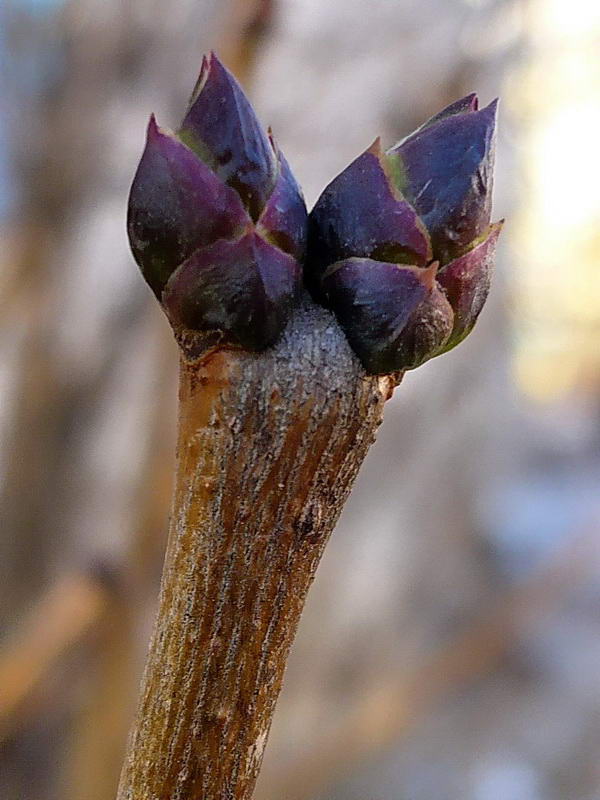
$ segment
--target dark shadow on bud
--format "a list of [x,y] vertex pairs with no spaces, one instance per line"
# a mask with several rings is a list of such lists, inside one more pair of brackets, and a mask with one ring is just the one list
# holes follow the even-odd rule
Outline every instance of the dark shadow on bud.
[[324,275],[322,284],[327,303],[334,312],[350,343],[369,374],[383,374],[413,368],[439,352],[452,329],[452,310],[435,281],[436,263],[426,269],[359,258],[351,258],[331,266]]
[[302,192],[283,154],[276,145],[270,133],[270,139],[277,154],[278,166],[278,176],[274,189],[267,202],[257,223],[257,230],[268,240],[275,244],[282,250],[294,256],[298,261],[303,262],[306,250],[307,228],[307,211]]
[[197,251],[171,276],[163,293],[163,305],[175,330],[183,328],[199,331],[223,331],[228,340],[250,350],[261,350],[274,343],[281,333],[298,298],[301,267],[295,259],[267,242],[254,232],[250,231],[237,241],[222,240]]
[[454,311],[454,323],[451,335],[444,348],[444,353],[459,344],[472,330],[488,296],[495,258],[496,245],[503,223],[503,221],[491,225],[487,236],[472,249],[447,265],[439,272],[437,280],[443,289]]
[[429,293],[417,309],[413,312],[399,338],[393,355],[394,363],[401,364],[397,369],[410,370],[417,368],[430,359],[444,352],[444,347],[452,331],[454,315],[453,310],[444,293],[435,281]]

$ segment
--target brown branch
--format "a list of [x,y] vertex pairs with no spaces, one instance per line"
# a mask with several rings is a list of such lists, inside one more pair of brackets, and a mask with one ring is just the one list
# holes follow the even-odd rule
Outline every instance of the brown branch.
[[250,81],[256,65],[257,52],[269,32],[273,20],[275,8],[275,0],[232,0],[222,36],[219,51],[223,60],[243,85],[247,85]]
[[121,779],[118,799],[246,800],[252,796],[288,654],[308,590],[325,545],[381,419],[383,406],[393,386],[390,379],[366,378],[331,314],[312,305],[298,311],[278,345],[262,355],[219,351],[199,362],[183,356],[180,377],[180,411],[175,494],[158,616],[142,686],[140,703]]
[[86,691],[81,694],[76,706],[68,743],[62,763],[58,795],[62,800],[108,800],[115,795],[128,730],[134,705],[135,690],[137,679],[133,667],[131,626],[132,622],[130,595],[118,585],[112,593],[105,612],[94,627],[84,661]]

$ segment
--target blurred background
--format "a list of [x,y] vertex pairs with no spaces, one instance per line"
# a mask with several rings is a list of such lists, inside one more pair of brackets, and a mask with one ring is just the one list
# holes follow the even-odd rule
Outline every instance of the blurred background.
[[492,295],[475,332],[462,347],[408,375],[387,408],[386,419],[320,567],[291,657],[256,800],[600,800],[600,8],[589,0],[170,0],[3,0],[0,7],[0,627],[0,796],[6,800],[112,800],[154,613],[164,548],[173,469],[177,354],[168,326],[129,255],[125,231],[126,199],[151,110],[168,127],[179,123],[206,49],[214,47],[246,87],[264,123],[270,123],[312,206],[322,187],[379,134],[389,146],[446,104],[475,89],[484,103],[501,96],[494,218],[507,217]]

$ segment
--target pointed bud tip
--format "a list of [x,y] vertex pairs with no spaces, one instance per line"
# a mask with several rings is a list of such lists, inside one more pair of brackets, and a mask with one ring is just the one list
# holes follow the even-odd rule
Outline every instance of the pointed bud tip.
[[210,50],[208,54],[203,55],[200,72],[190,100],[190,105],[192,105],[209,81],[213,80],[218,77],[220,73],[226,76],[230,79],[231,77],[228,72],[219,59],[214,50]]
[[160,133],[160,129],[156,120],[155,114],[151,113],[148,123],[147,128],[147,139],[154,139],[158,137]]
[[223,63],[218,56],[215,51],[211,49],[209,52],[207,60],[207,78],[209,78],[213,75],[218,75],[219,73],[224,76],[229,80],[236,80],[230,71]]
[[201,66],[198,79],[198,85],[201,86],[204,82],[210,68],[209,63],[209,59],[205,53],[202,58]]
[[436,122],[448,117],[464,114],[469,114],[479,110],[479,99],[476,93],[472,92],[447,106],[441,111],[430,119],[426,124]]
[[206,74],[201,83],[195,89],[178,135],[222,180],[237,191],[254,219],[258,218],[274,186],[277,176],[277,160],[272,146],[239,82],[212,51],[208,56]]
[[419,269],[419,277],[422,284],[429,290],[433,289],[435,283],[435,279],[439,269],[439,261],[433,261],[429,266],[424,269]]
[[473,112],[477,111],[479,108],[479,101],[478,97],[476,93],[470,93],[464,98],[462,102],[464,102],[466,106],[468,111]]
[[147,145],[162,147],[168,141],[175,141],[179,144],[182,144],[172,130],[166,127],[159,125],[157,121],[154,112],[150,116],[147,127]]
[[216,64],[222,67],[222,63],[219,58],[215,50],[210,48],[208,55],[205,55],[205,58],[209,66],[212,66],[212,64]]
[[489,117],[495,123],[497,116],[498,109],[499,103],[499,98],[494,98],[487,106],[482,109],[479,113],[483,116]]
[[371,145],[367,148],[365,152],[373,155],[379,159],[381,159],[383,153],[382,149],[381,140],[381,136],[377,136]]
[[230,82],[235,79],[224,66],[214,50],[210,50],[208,54],[203,54],[199,75],[189,100],[188,107],[188,113],[193,106],[208,83],[218,81],[219,77],[224,77],[226,81]]
[[276,157],[280,159],[282,155],[279,147],[276,140],[271,126],[268,126],[267,131],[267,137],[270,145]]

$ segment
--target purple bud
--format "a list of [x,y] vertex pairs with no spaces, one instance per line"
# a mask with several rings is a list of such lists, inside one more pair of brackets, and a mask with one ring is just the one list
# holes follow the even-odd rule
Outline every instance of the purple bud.
[[380,141],[376,140],[373,145],[354,161],[328,185],[319,198],[309,218],[309,251],[307,269],[308,277],[314,284],[328,265],[354,256],[399,263],[425,265],[431,257],[431,247],[426,230],[412,207],[404,200],[391,179],[381,152]]
[[444,350],[450,350],[466,337],[473,328],[487,298],[493,269],[496,246],[503,222],[492,224],[486,237],[471,250],[448,264],[438,273],[437,280],[444,291],[454,311],[454,323],[451,335],[446,344]]
[[257,230],[268,240],[274,243],[284,251],[292,255],[300,261],[304,259],[307,234],[307,212],[301,190],[297,183],[283,154],[276,146],[274,140],[270,137],[277,155],[279,171],[275,186],[257,223]]
[[251,230],[236,241],[222,240],[197,251],[171,275],[163,294],[163,305],[173,325],[200,331],[226,331],[231,340],[250,350],[260,350],[272,344],[282,331],[297,297],[302,270],[296,259],[264,240],[260,235]]
[[369,374],[381,374],[414,368],[440,351],[449,335],[452,327],[452,309],[437,285],[435,279],[437,263],[425,269],[414,266],[400,265],[363,258],[351,258],[331,265],[323,277],[322,286],[328,305],[332,308],[350,343]]
[[477,97],[472,94],[446,107],[384,156],[377,141],[327,186],[309,217],[308,261],[304,271],[314,297],[333,309],[350,343],[369,373],[378,373],[411,369],[454,346],[471,331],[487,295],[499,226],[489,226],[494,152],[496,102],[479,112]]
[[447,117],[447,109],[414,134],[389,151],[390,157],[395,161],[400,188],[419,214],[430,233],[435,257],[445,264],[465,251],[473,241],[483,233],[490,223],[491,201],[495,147],[495,128],[497,101],[480,111],[470,109],[463,113],[452,113]]
[[277,160],[273,149],[240,85],[219,60],[213,52],[208,59],[204,59],[200,77],[193,94],[190,106],[178,134],[216,173],[226,183],[236,189],[249,211],[253,219],[257,219],[273,189],[278,173]]
[[204,64],[180,135],[167,134],[150,119],[146,146],[130,191],[128,229],[132,250],[146,280],[159,298],[175,327],[218,332],[218,341],[232,341],[255,350],[272,344],[284,328],[301,287],[301,264],[306,246],[307,213],[302,194],[282,153],[262,130],[241,88],[213,54]]
[[148,126],[146,146],[132,185],[129,199],[128,232],[132,251],[147,281],[158,297],[172,271],[195,250],[217,239],[236,236],[250,221],[236,192],[227,186],[185,145],[168,133],[160,129],[152,115]]

